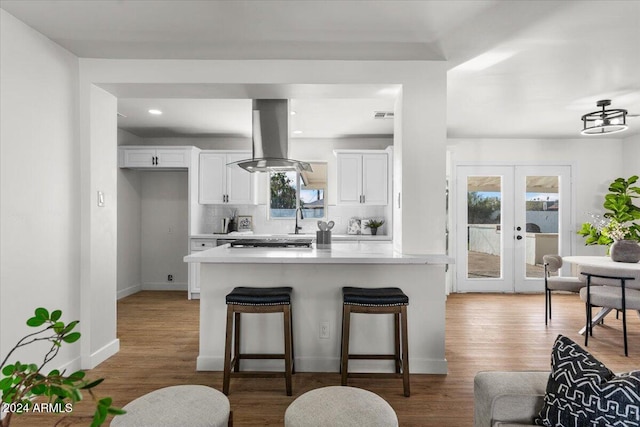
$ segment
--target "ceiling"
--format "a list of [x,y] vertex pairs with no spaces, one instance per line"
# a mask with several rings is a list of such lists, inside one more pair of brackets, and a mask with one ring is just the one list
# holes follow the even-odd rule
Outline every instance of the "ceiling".
[[[64,0],[14,1],[0,0],[0,7],[81,58],[194,59],[341,59],[364,60],[448,60],[447,128],[449,138],[580,138],[581,115],[595,110],[598,99],[613,99],[612,107],[629,109],[630,114],[640,115],[640,0],[528,1],[473,0],[467,1],[187,1],[86,1]],[[335,88],[272,86],[238,91],[200,86],[172,88],[149,85],[142,87],[107,87],[119,97],[119,126],[141,136],[212,135],[250,136],[250,102],[246,99],[246,92],[292,99],[291,129],[303,132],[292,136],[316,138],[392,134],[393,120],[373,118],[373,111],[393,111],[395,87]],[[640,132],[640,118],[629,118],[630,130],[611,136],[623,138]],[[162,116],[148,116],[149,107],[163,110]],[[478,65],[480,58],[492,61]]]

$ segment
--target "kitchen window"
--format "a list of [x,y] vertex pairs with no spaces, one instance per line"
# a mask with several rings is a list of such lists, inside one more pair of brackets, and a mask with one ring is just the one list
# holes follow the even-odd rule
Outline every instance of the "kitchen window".
[[296,209],[301,207],[303,219],[326,219],[326,207],[327,167],[325,162],[310,163],[314,172],[270,172],[270,200],[269,219],[295,219]]

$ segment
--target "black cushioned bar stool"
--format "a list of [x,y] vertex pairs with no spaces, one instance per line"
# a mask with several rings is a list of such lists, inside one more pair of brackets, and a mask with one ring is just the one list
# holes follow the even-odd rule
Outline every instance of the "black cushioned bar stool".
[[[409,298],[401,289],[392,287],[378,288],[343,287],[343,311],[341,369],[341,385],[346,386],[348,377],[358,376],[363,377],[380,376],[388,376],[388,374],[372,373],[354,374],[348,374],[348,365],[349,359],[395,360],[395,376],[402,376],[403,380],[404,396],[410,397],[409,364],[408,355],[407,308]],[[394,314],[394,327],[395,333],[394,354],[349,354],[350,325],[350,313],[385,314]]]
[[[292,396],[292,374],[295,373],[293,345],[293,333],[291,313],[291,299],[292,287],[257,288],[253,287],[236,287],[226,296],[227,310],[225,350],[223,381],[223,393],[228,396],[231,376],[238,377],[284,377],[286,384],[286,392],[288,396]],[[278,313],[283,312],[284,334],[284,354],[259,354],[241,353],[240,348],[240,313]],[[284,372],[253,372],[246,371],[240,372],[240,359],[284,359],[285,365]],[[233,343],[233,359],[232,356],[232,341]]]

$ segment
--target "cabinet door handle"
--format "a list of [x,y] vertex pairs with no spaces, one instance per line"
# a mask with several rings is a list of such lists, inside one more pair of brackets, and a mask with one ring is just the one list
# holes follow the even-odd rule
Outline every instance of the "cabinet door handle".
[[159,158],[157,156],[155,157],[156,165],[159,165]]
[[365,203],[366,201],[366,196],[364,195],[362,195],[362,202]]

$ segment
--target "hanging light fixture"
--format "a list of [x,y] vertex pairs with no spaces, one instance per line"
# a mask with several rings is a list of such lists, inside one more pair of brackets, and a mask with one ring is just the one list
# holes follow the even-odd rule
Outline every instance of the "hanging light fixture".
[[606,109],[607,106],[611,105],[611,100],[601,100],[597,102],[597,106],[603,109],[589,113],[582,116],[583,126],[582,135],[600,135],[621,132],[629,128],[626,123],[627,110],[621,109]]

